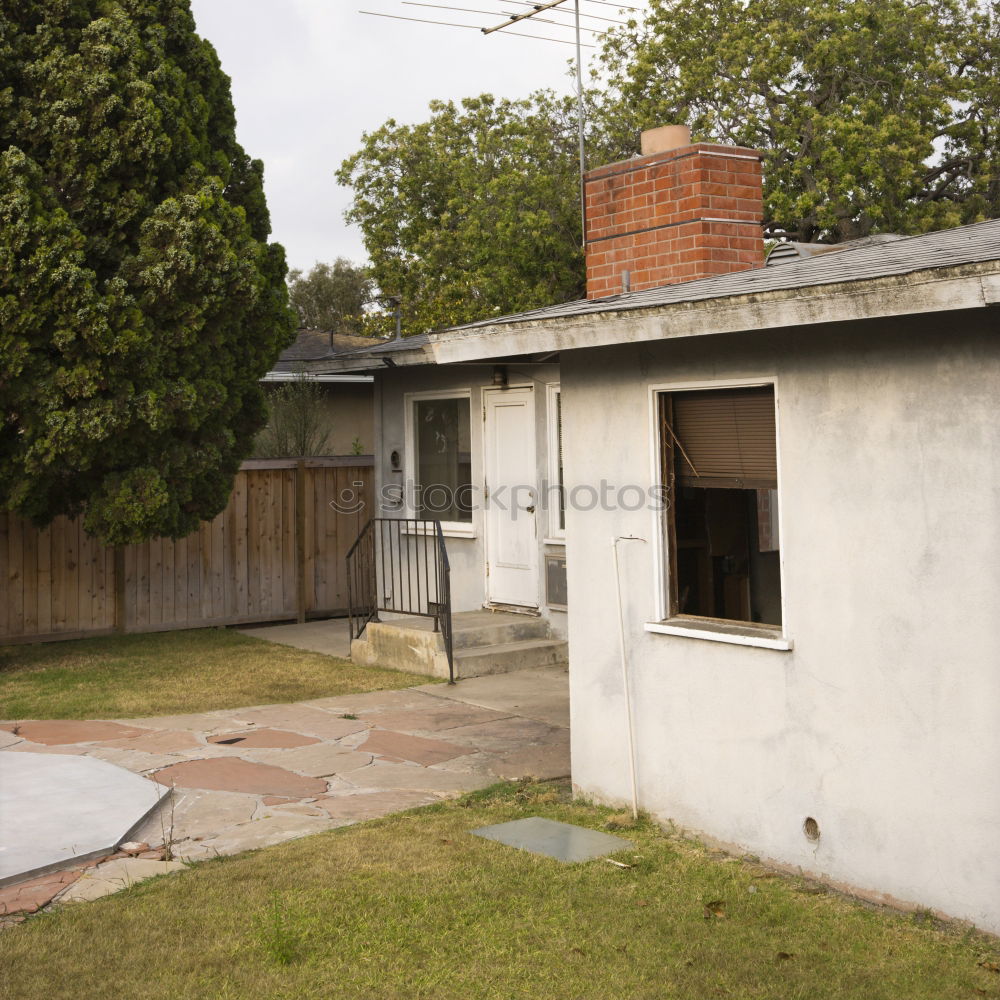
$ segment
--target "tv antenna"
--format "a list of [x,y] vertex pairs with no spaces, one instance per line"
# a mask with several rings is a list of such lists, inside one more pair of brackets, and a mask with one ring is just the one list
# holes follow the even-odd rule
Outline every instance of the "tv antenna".
[[[575,62],[577,99],[579,172],[581,235],[581,246],[586,249],[586,202],[584,176],[585,172],[585,116],[582,63],[581,21],[580,0],[574,0],[574,22],[576,57]],[[537,2],[532,4],[532,9],[519,14],[510,15],[506,21],[493,27],[481,29],[487,35],[500,31],[550,10],[560,7],[569,0],[548,0],[548,2]]]
[[[407,8],[420,8],[420,13],[427,11],[429,16],[421,17],[360,9],[359,13],[410,22],[423,23],[478,31],[487,36],[498,33],[575,46],[575,57],[581,234],[581,244],[586,246],[586,206],[584,176],[586,168],[585,145],[585,130],[586,116],[583,83],[582,49],[597,47],[582,40],[582,33],[588,32],[592,39],[601,35],[612,25],[620,25],[628,22],[581,9],[581,0],[450,0],[437,0],[401,0]],[[488,26],[434,19],[431,10],[452,12],[462,15],[507,16],[503,22]],[[573,40],[543,34],[534,34],[512,29],[521,26],[528,27],[536,25],[550,25],[559,28],[573,28]],[[641,13],[644,8],[613,0],[583,0],[589,4],[620,13],[624,11]],[[530,8],[517,13],[511,13],[502,9],[483,9],[492,3],[499,3],[503,6]],[[541,15],[573,14],[572,24]],[[581,23],[582,19],[601,22],[601,27],[591,27]],[[572,8],[563,6],[572,2]]]

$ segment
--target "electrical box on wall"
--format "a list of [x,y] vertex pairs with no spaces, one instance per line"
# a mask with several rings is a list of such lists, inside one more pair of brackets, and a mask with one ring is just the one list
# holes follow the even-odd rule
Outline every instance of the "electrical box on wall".
[[565,609],[567,605],[567,585],[566,562],[565,554],[547,554],[545,559],[546,603],[548,607]]

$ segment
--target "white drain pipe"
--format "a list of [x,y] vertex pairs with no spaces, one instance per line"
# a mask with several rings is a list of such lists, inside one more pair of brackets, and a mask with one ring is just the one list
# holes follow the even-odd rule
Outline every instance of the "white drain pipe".
[[638,819],[638,807],[634,729],[631,693],[628,674],[627,661],[626,638],[619,559],[618,542],[625,540],[646,541],[636,536],[615,536],[612,541],[614,571],[617,601],[622,680],[626,711],[626,716],[628,747],[628,756],[631,790],[632,814],[634,819]]

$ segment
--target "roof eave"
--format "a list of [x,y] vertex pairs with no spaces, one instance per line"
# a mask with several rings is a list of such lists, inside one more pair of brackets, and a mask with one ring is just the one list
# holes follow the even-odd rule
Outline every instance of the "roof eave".
[[933,268],[895,276],[665,304],[632,309],[610,306],[608,310],[578,315],[500,323],[469,330],[432,334],[429,345],[438,364],[480,361],[512,356],[730,333],[745,333],[780,328],[979,308],[1000,304],[1000,259],[949,268]]
[[371,354],[363,357],[351,356],[325,363],[322,368],[323,374],[348,373],[359,373],[379,371],[389,367],[405,367],[435,363],[435,359],[425,346],[411,351],[399,350],[382,354]]

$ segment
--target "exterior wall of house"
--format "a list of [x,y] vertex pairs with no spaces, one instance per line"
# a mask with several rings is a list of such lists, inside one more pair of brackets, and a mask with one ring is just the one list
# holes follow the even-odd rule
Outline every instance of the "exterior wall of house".
[[360,454],[372,454],[374,447],[374,420],[373,385],[369,383],[323,383],[324,391],[323,405],[331,428],[332,455],[349,455],[355,453],[354,446],[356,440],[360,442]]
[[[374,434],[374,385],[370,382],[318,383],[322,391],[321,400],[324,422],[330,436],[324,453],[333,456],[346,456],[354,454],[372,454],[375,445]],[[275,392],[282,383],[274,381],[264,382],[265,393]],[[360,450],[355,450],[355,441],[360,442]]]
[[[397,501],[399,493],[409,494],[414,475],[406,434],[406,407],[412,404],[412,394],[468,392],[470,396],[471,466],[474,500],[471,525],[459,532],[445,532],[450,565],[453,608],[455,612],[481,609],[487,601],[486,557],[486,520],[482,502],[484,477],[484,419],[485,393],[502,391],[492,387],[493,365],[463,365],[449,368],[428,366],[387,369],[376,376],[376,495],[379,508],[373,516],[398,517],[413,516],[409,500]],[[548,416],[551,397],[548,387],[559,383],[559,366],[550,365],[510,366],[508,373],[510,387],[530,386],[534,394],[535,440],[537,478],[535,486],[548,482],[550,453]],[[537,601],[539,609],[550,620],[554,636],[566,635],[566,612],[547,606],[545,588],[545,556],[564,554],[564,540],[550,537],[548,511],[544,501],[536,504],[535,535],[537,541],[539,574]],[[393,470],[392,452],[400,457],[400,469]]]
[[[578,792],[610,803],[629,802],[630,782],[611,540],[626,534],[645,539],[619,543],[640,808],[717,840],[894,902],[924,905],[1000,933],[1000,723],[1000,516],[1000,345],[991,313],[981,312],[565,352],[561,358],[567,486],[573,779]],[[643,626],[663,615],[659,514],[574,503],[573,488],[599,484],[653,486],[656,474],[651,388],[678,382],[776,379],[784,632],[795,648],[786,651],[647,632]],[[803,835],[806,816],[819,823],[818,842]]]

